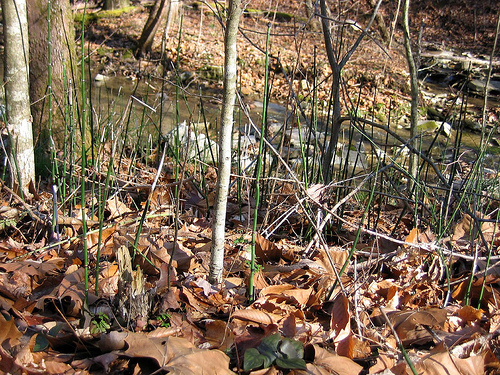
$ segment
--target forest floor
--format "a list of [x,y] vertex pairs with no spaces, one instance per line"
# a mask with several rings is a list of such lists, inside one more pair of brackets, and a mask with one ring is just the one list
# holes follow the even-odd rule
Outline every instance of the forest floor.
[[[422,196],[417,206],[398,189],[372,192],[359,190],[371,175],[352,176],[353,184],[306,184],[286,175],[265,179],[266,206],[255,210],[254,181],[251,175],[239,180],[243,188],[233,187],[229,199],[223,283],[212,286],[207,281],[211,241],[211,212],[216,182],[216,169],[202,163],[177,162],[169,155],[160,171],[152,165],[156,155],[134,155],[133,146],[124,147],[119,159],[112,157],[112,142],[104,142],[89,162],[86,176],[87,200],[79,197],[81,189],[58,191],[63,200],[53,202],[52,181],[43,181],[27,202],[2,183],[0,214],[0,373],[25,374],[303,374],[500,374],[500,292],[498,202],[489,191],[469,192],[463,182],[463,203],[455,194],[445,201],[439,193]],[[187,4],[171,25],[164,59],[159,57],[160,35],[151,54],[140,61],[131,54],[147,17],[148,8],[139,4],[119,17],[97,18],[85,28],[93,71],[106,77],[125,76],[132,82],[154,78],[175,82],[184,73],[191,78],[183,81],[187,89],[209,88],[215,102],[220,103],[221,81],[215,67],[223,66],[223,31],[208,5]],[[306,11],[300,1],[251,1],[248,8],[267,12],[249,12],[242,18],[239,45],[240,89],[244,102],[251,106],[264,92],[264,54],[267,26],[271,26],[270,52],[275,58],[271,59],[272,101],[291,104],[291,93],[305,100],[311,83],[327,81],[331,73],[320,32],[303,26]],[[365,39],[346,66],[344,96],[355,99],[366,114],[376,108],[408,107],[408,73],[399,29],[389,51],[377,32]],[[425,19],[424,45],[488,56],[493,42],[495,27],[495,2],[462,0],[439,6],[432,1],[414,1],[416,25]],[[254,278],[255,301],[248,296],[249,264],[253,239],[258,270]],[[366,22],[369,9],[357,2],[342,17]],[[474,166],[457,159],[443,170],[457,169],[466,182]],[[82,176],[76,165],[73,174],[60,175],[59,186],[70,186]],[[377,179],[377,190],[388,181],[399,185],[401,170]],[[341,34],[348,46],[359,34],[359,29],[349,26]],[[488,165],[484,174],[486,181],[498,181],[498,166]],[[383,2],[382,13],[388,26],[396,4]],[[329,102],[328,85],[318,85],[317,102]],[[498,126],[498,108],[493,108],[487,117]],[[260,228],[255,234],[250,227],[255,213]],[[325,214],[331,217],[323,230],[320,224]]]

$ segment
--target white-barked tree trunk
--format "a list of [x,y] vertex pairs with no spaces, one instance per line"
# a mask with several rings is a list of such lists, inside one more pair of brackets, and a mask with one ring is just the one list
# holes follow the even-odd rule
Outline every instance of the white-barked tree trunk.
[[242,13],[241,0],[230,0],[228,16],[226,24],[224,44],[225,48],[224,83],[224,92],[221,119],[221,127],[219,137],[219,148],[218,169],[217,192],[214,210],[214,214],[209,281],[213,284],[221,282],[223,270],[226,214],[227,208],[227,200],[231,169],[231,151],[234,110],[236,95],[237,71],[237,36],[240,17]]
[[28,188],[29,183],[35,179],[32,120],[30,108],[29,83],[29,46],[27,12],[26,0],[1,0],[5,42],[4,65],[4,81],[6,104],[6,111],[7,127],[10,139],[9,144],[10,176],[14,185],[19,184],[21,189],[25,196],[29,195]]

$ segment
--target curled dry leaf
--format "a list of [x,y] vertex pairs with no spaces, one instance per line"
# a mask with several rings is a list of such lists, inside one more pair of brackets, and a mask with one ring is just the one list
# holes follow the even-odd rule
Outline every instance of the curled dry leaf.
[[480,320],[482,318],[484,311],[480,309],[477,309],[469,305],[460,308],[457,313],[460,318],[467,322],[472,322]]
[[405,240],[405,242],[417,244],[420,243],[429,243],[435,240],[435,236],[434,233],[432,233],[430,229],[426,229],[428,230],[424,232],[422,232],[417,228],[413,228],[407,236]]
[[[461,221],[456,224],[453,231],[452,242],[458,246],[466,245],[466,244],[470,243],[470,237],[474,238],[477,233],[477,229],[474,227],[471,216],[469,214],[465,214]],[[473,233],[472,228],[475,228],[475,233]]]
[[15,301],[18,306],[23,298],[29,299],[33,290],[40,286],[48,277],[57,275],[59,270],[61,270],[64,264],[64,259],[60,258],[53,258],[42,262],[28,260],[1,264],[0,269],[6,270],[6,273],[0,273],[0,292]]
[[107,200],[106,203],[106,209],[109,210],[110,214],[109,220],[117,219],[117,218],[121,217],[126,214],[131,212],[131,211],[127,206],[127,205],[120,200],[119,201],[118,196],[114,196],[114,197]]
[[389,356],[383,353],[379,353],[378,357],[376,359],[376,363],[371,368],[370,366],[369,373],[371,374],[384,373],[382,372],[391,368],[395,365],[395,360],[393,356]]
[[485,285],[483,285],[484,277],[480,277],[474,280],[471,286],[469,285],[469,281],[465,280],[458,284],[452,294],[452,297],[459,301],[463,301],[469,289],[470,289],[470,298],[473,300],[479,300],[479,297],[482,296],[481,304],[489,307],[490,312],[495,312],[498,308],[498,300],[500,300],[500,293],[497,288],[493,287],[499,278],[491,275],[488,275],[486,279]]
[[119,358],[119,355],[115,353],[106,353],[95,357],[72,361],[71,365],[75,368],[80,369],[87,369],[96,364],[99,364],[108,374],[110,367],[110,365]]
[[313,184],[308,187],[307,192],[307,193],[311,199],[317,202],[322,203],[324,199],[325,194],[328,187],[327,185],[321,184]]
[[[42,310],[46,299],[53,299],[61,302],[65,308],[65,312],[67,315],[75,317],[80,316],[81,311],[85,297],[84,276],[84,268],[76,268],[76,266],[69,268],[59,286],[55,288],[50,294],[44,296],[38,300],[36,307]],[[97,297],[91,293],[88,294],[90,305],[96,301]],[[70,268],[75,270],[71,273]]]
[[[116,232],[116,225],[108,228],[103,228],[101,236],[101,240],[100,247],[101,255],[111,255],[113,251],[114,247],[113,239]],[[92,232],[87,235],[87,242],[88,250],[92,253],[96,253],[99,249],[97,247],[99,243],[99,231],[95,232]]]
[[452,332],[448,332],[436,331],[437,334],[441,337],[446,345],[450,348],[454,348],[455,346],[482,335],[486,334],[486,331],[480,326],[474,323],[473,325],[465,327],[457,331]]
[[314,259],[316,263],[317,263],[328,272],[329,275],[334,276],[336,271],[332,267],[337,267],[337,273],[347,260],[349,255],[349,251],[335,248],[329,248],[327,252],[326,250],[320,247],[318,255]]
[[280,321],[280,331],[283,333],[284,337],[291,338],[293,338],[297,333],[296,319],[294,315],[290,314],[285,318]]
[[[79,316],[85,297],[85,291],[83,283],[84,277],[84,268],[80,268],[73,272],[65,275],[61,283],[51,294],[55,298],[60,301],[64,300],[67,302],[66,307],[66,313],[71,316]],[[37,307],[43,309],[43,304],[45,297],[38,301]]]
[[98,343],[98,346],[102,352],[124,349],[126,344],[125,339],[128,335],[128,333],[124,332],[112,331],[108,333],[101,335],[100,339]]
[[248,309],[243,309],[235,311],[232,315],[232,319],[237,319],[244,320],[267,325],[276,323],[283,318],[282,316],[266,312],[252,308],[246,308]]
[[73,372],[73,368],[69,365],[63,362],[53,360],[49,360],[44,362],[45,368],[45,372],[48,374],[55,374],[53,375],[63,374],[67,372]]
[[43,262],[39,262],[30,260],[20,261],[22,262],[3,263],[0,265],[0,269],[3,269],[7,272],[21,271],[25,273],[31,277],[35,277],[37,281],[49,275],[53,275],[63,268],[65,260],[62,258],[53,258]]
[[219,350],[205,350],[193,349],[192,352],[177,356],[170,361],[164,368],[168,373],[175,374],[183,374],[190,375],[206,374],[229,375],[234,375],[235,373],[229,370],[229,357]]
[[210,342],[213,348],[217,348],[223,351],[230,348],[233,344],[234,338],[232,331],[226,322],[219,320],[209,320],[205,322],[205,333],[204,338]]

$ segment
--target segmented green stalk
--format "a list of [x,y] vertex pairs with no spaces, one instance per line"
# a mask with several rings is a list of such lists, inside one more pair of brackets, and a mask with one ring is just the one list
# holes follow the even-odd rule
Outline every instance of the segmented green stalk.
[[255,263],[255,236],[257,229],[257,224],[258,212],[260,201],[260,181],[262,165],[262,154],[264,147],[264,138],[266,133],[267,115],[267,109],[269,69],[269,44],[271,27],[269,23],[267,28],[266,45],[265,68],[264,91],[261,132],[260,136],[259,153],[257,164],[255,187],[255,205],[253,221],[252,242],[251,249],[250,272],[248,291],[250,302],[253,302],[254,298],[254,279],[257,269]]
[[85,72],[85,18],[88,1],[85,1],[82,20],[81,52],[81,81],[82,99],[81,106],[82,104],[81,119],[81,208],[82,212],[81,216],[82,224],[83,249],[84,259],[84,279],[85,301],[85,306],[88,307],[89,279],[89,262],[87,238],[87,226],[85,208],[86,204],[85,195],[86,160],[86,146],[85,142],[86,124],[86,95]]
[[[53,192],[57,191],[58,180],[59,180],[57,171],[56,150],[56,146],[54,142],[54,136],[52,126],[52,97],[53,93],[52,88],[52,60],[51,15],[51,0],[49,0],[47,4],[47,17],[48,49],[47,53],[48,63],[47,69],[48,75],[47,89],[48,101],[48,124],[50,148],[51,166],[51,173],[53,181]],[[57,195],[53,193],[52,232],[57,233]]]

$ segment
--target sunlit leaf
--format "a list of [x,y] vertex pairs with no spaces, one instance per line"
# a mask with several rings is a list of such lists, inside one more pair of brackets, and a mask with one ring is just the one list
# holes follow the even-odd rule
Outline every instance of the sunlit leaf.
[[279,348],[280,353],[282,353],[285,357],[286,358],[303,358],[304,354],[304,352],[303,343],[299,341],[286,338],[283,338]]

